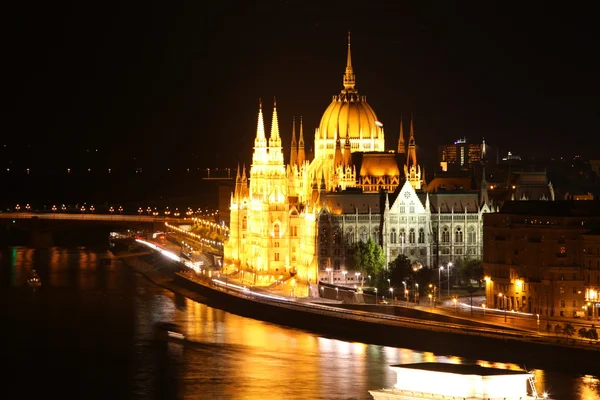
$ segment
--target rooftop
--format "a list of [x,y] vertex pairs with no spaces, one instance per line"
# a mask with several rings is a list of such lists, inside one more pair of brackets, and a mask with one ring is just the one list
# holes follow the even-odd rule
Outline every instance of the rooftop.
[[423,362],[425,363],[404,364],[392,365],[391,367],[410,369],[422,370],[434,372],[439,372],[466,375],[490,376],[501,375],[516,375],[529,374],[525,371],[512,370],[488,367],[484,367],[474,364],[460,364],[431,362]]

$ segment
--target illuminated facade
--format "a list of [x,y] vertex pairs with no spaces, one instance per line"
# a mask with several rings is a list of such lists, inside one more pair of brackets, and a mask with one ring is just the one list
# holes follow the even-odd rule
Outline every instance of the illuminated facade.
[[486,279],[486,295],[489,307],[520,311],[548,316],[574,317],[579,316],[598,316],[598,290],[600,286],[600,238],[597,233],[600,226],[600,209],[595,202],[539,201],[513,201],[505,203],[500,212],[486,217],[484,228],[484,267]]
[[[314,137],[314,159],[309,159],[305,150],[303,123],[300,118],[298,136],[294,120],[290,150],[289,164],[285,165],[276,108],[274,106],[270,138],[266,140],[262,104],[259,110],[257,131],[252,162],[249,172],[244,168],[238,172],[230,208],[230,236],[225,246],[224,265],[251,274],[253,283],[267,285],[278,279],[286,279],[293,275],[299,282],[313,282],[327,274],[326,269],[331,266],[338,274],[344,271],[345,246],[369,235],[382,245],[397,245],[381,239],[384,213],[379,203],[364,207],[364,196],[370,197],[369,204],[379,197],[380,191],[395,192],[403,180],[408,182],[412,192],[421,191],[425,185],[423,172],[417,161],[414,125],[411,117],[407,149],[401,124],[397,151],[386,152],[383,125],[367,102],[366,97],[358,93],[352,64],[350,41],[348,38],[348,50],[342,90],[326,109]],[[337,215],[332,198],[349,191],[358,195],[357,203],[339,208]],[[344,218],[339,236],[329,226],[332,219]],[[428,246],[432,243],[431,219],[427,216],[427,224],[418,225],[427,228]],[[387,250],[386,254],[395,254],[393,250]],[[431,258],[431,248],[425,256]],[[411,228],[405,227],[408,236]],[[419,217],[415,223],[422,223]]]

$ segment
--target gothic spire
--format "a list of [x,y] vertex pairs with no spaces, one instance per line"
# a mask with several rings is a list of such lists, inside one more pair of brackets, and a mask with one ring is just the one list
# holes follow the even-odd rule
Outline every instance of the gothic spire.
[[414,136],[414,129],[412,113],[411,114],[410,125],[409,140],[408,147],[407,162],[407,166],[414,166],[416,169],[417,165],[416,148],[416,144]]
[[304,164],[305,160],[305,156],[304,141],[303,132],[302,115],[300,118],[299,137],[298,146],[297,163],[300,167]]
[[272,147],[280,147],[280,145],[277,145],[273,142],[279,142],[280,140],[277,111],[276,106],[276,101],[274,98],[274,106],[272,120],[271,132],[269,140],[269,145]]
[[297,161],[298,153],[298,146],[296,138],[295,127],[295,117],[293,117],[293,123],[292,134],[291,147],[290,160],[290,164],[291,166],[296,165]]
[[355,76],[353,72],[352,62],[351,57],[351,49],[350,32],[348,32],[348,44],[347,59],[347,63],[345,71],[345,74],[343,78],[344,89],[347,91],[353,91],[355,88]]
[[402,115],[401,114],[400,127],[400,131],[399,136],[397,153],[400,154],[405,154],[406,152],[406,148],[404,140],[403,125]]

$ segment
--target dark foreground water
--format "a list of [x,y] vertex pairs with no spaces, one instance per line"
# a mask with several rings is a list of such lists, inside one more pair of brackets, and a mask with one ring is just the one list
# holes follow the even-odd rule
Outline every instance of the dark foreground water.
[[[0,329],[2,373],[0,398],[43,398],[51,396],[63,399],[260,399],[372,399],[367,390],[392,386],[396,376],[387,368],[390,364],[427,361],[473,362],[503,368],[519,368],[519,365],[497,364],[492,360],[466,360],[450,355],[440,355],[406,349],[345,342],[321,337],[314,334],[241,317],[195,302],[156,286],[118,261],[106,266],[101,259],[110,255],[104,250],[85,248],[36,250],[25,248],[5,248],[0,250]],[[600,399],[599,377],[555,373],[549,365],[545,370],[535,370],[539,390],[546,388],[556,400]],[[193,343],[185,345],[153,340],[153,323],[167,320],[180,325]],[[43,286],[35,292],[25,284],[32,267],[39,272]]]

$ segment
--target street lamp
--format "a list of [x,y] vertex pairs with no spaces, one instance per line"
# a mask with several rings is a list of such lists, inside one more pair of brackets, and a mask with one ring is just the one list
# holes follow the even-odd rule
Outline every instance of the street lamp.
[[448,297],[450,297],[450,278],[451,268],[453,264],[451,263],[453,262],[448,262]]
[[484,318],[485,316],[486,304],[484,303],[482,304],[483,312]]
[[336,300],[339,300],[339,295],[338,297],[339,293],[339,289],[337,287],[335,288],[336,292]]
[[358,283],[359,279],[359,278],[361,275],[361,273],[359,272],[355,272],[355,275],[357,283]]
[[344,279],[346,285],[347,283],[347,275],[348,271],[344,270],[345,271],[342,271],[343,276],[344,274]]
[[334,283],[332,281],[331,271],[332,273],[332,268],[328,267],[327,266],[326,270],[328,277],[329,282],[330,284]]
[[502,306],[504,309],[504,321],[506,324],[507,320],[506,309],[505,303],[505,300],[503,299],[503,295],[504,294],[500,293],[498,295],[499,298],[502,298]]
[[415,285],[415,290],[414,297],[415,307],[417,303],[418,291],[419,285],[417,282]]
[[375,293],[375,302],[376,306],[378,304],[377,300],[377,296],[378,290],[377,288],[374,289]]
[[392,287],[389,288],[390,294],[390,296],[392,300],[392,305],[394,305],[393,289]]
[[[439,286],[441,291],[441,272],[444,268],[443,266],[439,266],[438,271],[438,288]],[[440,297],[441,299],[441,295],[440,293]]]
[[431,293],[429,293],[428,296],[430,300],[430,307],[431,309],[433,305],[432,300],[433,302],[433,297]]
[[406,306],[408,307],[408,292],[407,288],[406,281],[402,281],[402,283],[404,287],[405,298],[406,302]]
[[457,315],[457,298],[455,297],[453,297],[452,300],[454,304],[455,308],[455,315]]

